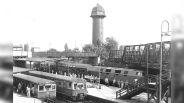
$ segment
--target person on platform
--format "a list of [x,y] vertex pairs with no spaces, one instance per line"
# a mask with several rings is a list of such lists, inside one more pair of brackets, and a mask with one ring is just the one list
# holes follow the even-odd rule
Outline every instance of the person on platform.
[[128,84],[129,84],[127,80],[126,79],[124,88],[127,89],[128,89]]
[[114,87],[116,83],[116,79],[114,77],[113,81],[113,85]]
[[27,96],[30,97],[30,89],[29,84],[26,88]]
[[20,93],[21,93],[22,89],[22,84],[23,83],[19,82],[17,92]]
[[134,79],[133,84],[135,89],[137,86],[138,88],[137,83],[138,79]]
[[124,89],[124,82],[123,81],[119,82],[121,83],[121,88]]
[[119,79],[117,82],[118,83],[118,87],[121,88],[121,83]]
[[31,90],[31,96],[34,97],[34,85],[32,85]]
[[107,77],[105,79],[105,85],[109,86],[109,81]]

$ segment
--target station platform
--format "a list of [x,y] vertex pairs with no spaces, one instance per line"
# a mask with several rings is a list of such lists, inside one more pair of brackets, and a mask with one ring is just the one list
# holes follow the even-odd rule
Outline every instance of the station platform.
[[134,97],[130,100],[126,100],[116,99],[116,90],[117,92],[120,88],[115,87],[111,86],[107,86],[102,84],[99,85],[101,85],[101,89],[99,89],[97,85],[96,87],[95,84],[87,82],[88,89],[87,87],[88,95],[89,95],[104,99],[117,103],[146,103],[147,101],[147,93],[141,93],[141,94]]
[[16,93],[13,93],[13,103],[44,103],[42,101],[36,98],[24,96],[25,95],[20,95]]

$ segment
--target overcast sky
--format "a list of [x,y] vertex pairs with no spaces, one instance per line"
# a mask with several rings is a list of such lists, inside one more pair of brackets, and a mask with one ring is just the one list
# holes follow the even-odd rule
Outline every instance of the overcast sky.
[[174,16],[179,14],[184,15],[184,0],[11,0],[0,0],[0,27],[1,41],[11,41],[16,44],[24,43],[28,43],[33,46],[38,46],[41,50],[45,50],[51,47],[60,50],[64,50],[64,44],[67,43],[70,49],[71,48],[77,47],[81,48],[84,44],[88,44],[92,42],[92,19],[90,16],[92,9],[98,3],[105,9],[106,17],[104,20],[104,39],[107,37],[114,37],[119,43],[121,45],[141,44],[151,42],[155,42],[160,41],[160,26],[162,21],[166,19],[171,21]]

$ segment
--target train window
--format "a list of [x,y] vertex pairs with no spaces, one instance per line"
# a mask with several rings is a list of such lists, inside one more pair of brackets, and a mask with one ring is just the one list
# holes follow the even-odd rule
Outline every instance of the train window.
[[82,83],[77,83],[77,90],[85,89],[84,88],[84,84]]
[[138,72],[136,72],[136,75],[139,76],[141,74]]
[[128,74],[128,71],[124,71],[124,74]]
[[52,90],[55,90],[56,89],[56,85],[52,85]]
[[77,83],[74,83],[74,90],[78,89],[77,88]]
[[39,91],[43,91],[44,90],[44,86],[39,86]]
[[51,85],[47,85],[45,86],[46,90],[51,90]]
[[68,84],[68,88],[72,89],[70,88],[72,88],[72,83],[70,81]]
[[115,73],[121,73],[121,70],[115,70]]
[[106,72],[111,72],[111,69],[106,69]]

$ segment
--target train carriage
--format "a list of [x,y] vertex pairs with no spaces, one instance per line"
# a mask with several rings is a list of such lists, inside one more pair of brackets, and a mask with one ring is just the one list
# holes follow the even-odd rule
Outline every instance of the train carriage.
[[63,75],[64,73],[64,72],[73,74],[73,73],[77,75],[80,75],[80,78],[83,74],[83,78],[85,74],[86,75],[87,74],[87,70],[88,66],[91,66],[88,64],[82,64],[78,63],[68,62],[61,61],[60,63],[59,61],[58,67],[58,71],[62,72]]
[[108,67],[99,66],[95,66],[92,68],[88,68],[88,71],[89,75],[93,75],[99,77],[99,71],[100,73],[100,79],[103,84],[105,79],[105,78],[109,78],[108,79],[110,83],[111,85],[114,78],[117,81],[128,81],[129,83],[134,81],[134,79],[138,79],[142,77],[143,72],[139,70],[129,69],[124,68]]
[[15,87],[15,88],[19,86],[18,85],[20,82],[22,86],[21,90],[25,92],[27,90],[23,90],[26,89],[26,86],[34,87],[34,97],[41,99],[48,99],[46,98],[53,99],[53,101],[56,97],[56,83],[54,81],[46,79],[41,78],[28,75],[19,73],[15,74],[13,74],[13,83]]
[[85,96],[87,95],[86,80],[80,78],[76,78],[62,75],[58,75],[44,72],[36,71],[31,71],[27,74],[43,78],[50,79],[55,81],[57,85],[57,93],[63,95],[61,96],[65,96],[69,99],[74,100],[72,101],[77,101],[84,100]]

